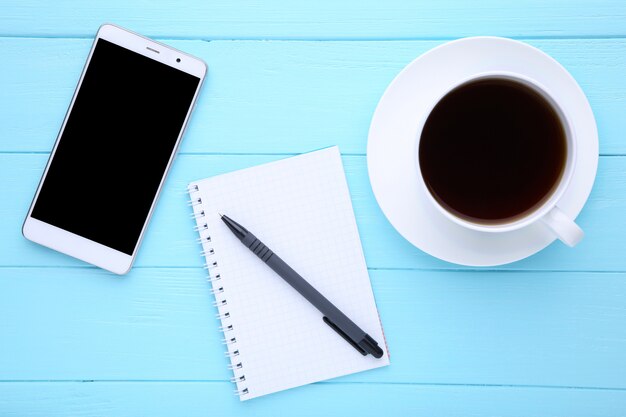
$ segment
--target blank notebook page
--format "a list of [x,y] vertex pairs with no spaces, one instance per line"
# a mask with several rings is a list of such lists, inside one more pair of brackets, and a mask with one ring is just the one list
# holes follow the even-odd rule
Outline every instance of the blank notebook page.
[[[389,361],[384,338],[364,258],[348,189],[338,147],[333,147],[190,183],[191,198],[202,202],[194,207],[211,277],[218,278],[212,282],[226,338],[240,398],[244,400],[306,384],[387,365]],[[240,242],[220,219],[218,212],[227,215],[254,234],[359,326],[376,340],[385,353],[381,359],[361,355],[322,320],[322,314]]]

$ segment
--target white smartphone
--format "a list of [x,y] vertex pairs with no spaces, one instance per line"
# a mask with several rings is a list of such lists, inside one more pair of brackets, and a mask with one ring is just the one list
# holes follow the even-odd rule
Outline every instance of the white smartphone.
[[206,63],[199,59],[116,26],[107,24],[100,27],[22,229],[24,236],[30,240],[118,274],[124,274],[130,270],[147,225],[185,129],[207,71]]

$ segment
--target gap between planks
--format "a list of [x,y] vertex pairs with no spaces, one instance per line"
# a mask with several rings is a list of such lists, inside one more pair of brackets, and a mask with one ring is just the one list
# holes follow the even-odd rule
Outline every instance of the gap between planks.
[[[337,385],[389,385],[402,386],[435,387],[472,388],[535,389],[572,390],[603,391],[626,391],[626,388],[620,387],[606,387],[584,386],[524,384],[483,384],[461,383],[443,383],[421,382],[362,382],[354,381],[350,382],[330,381],[320,381],[312,384]],[[35,380],[0,380],[0,384],[7,383],[107,383],[147,383],[156,384],[160,383],[201,384],[233,384],[228,380],[209,380],[161,379],[57,379],[39,379]]]
[[[436,37],[394,37],[390,38],[370,37],[297,37],[242,37],[238,38],[228,37],[214,37],[210,38],[181,36],[150,36],[151,38],[162,41],[201,41],[205,42],[222,41],[253,41],[300,42],[383,42],[406,41],[449,41],[466,37],[477,36],[480,35],[470,35],[466,36]],[[617,40],[626,39],[626,34],[624,35],[572,35],[566,36],[534,35],[507,36],[507,38],[518,40],[608,40],[616,39]],[[0,39],[4,38],[9,39],[60,39],[93,40],[95,36],[95,32],[92,34],[62,34],[48,35],[26,34],[22,35],[14,34],[6,34],[0,33]]]
[[[543,269],[509,269],[460,267],[438,268],[421,268],[367,267],[368,271],[402,271],[425,272],[458,272],[466,273],[470,272],[477,273],[502,273],[509,274],[530,273],[589,274],[593,274],[618,275],[626,273],[626,270],[587,270]],[[99,267],[87,265],[0,265],[0,270],[13,269],[72,269],[99,270]],[[131,269],[149,269],[172,270],[203,270],[204,266],[192,266],[170,265],[157,266],[153,265],[137,265]]]

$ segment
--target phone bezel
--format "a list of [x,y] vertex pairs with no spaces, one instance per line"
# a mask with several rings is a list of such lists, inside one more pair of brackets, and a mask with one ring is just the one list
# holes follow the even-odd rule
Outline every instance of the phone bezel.
[[[98,30],[76,88],[42,176],[22,228],[23,236],[32,241],[118,274],[125,274],[131,269],[155,206],[185,131],[207,71],[207,66],[202,60],[112,24],[104,24]],[[144,223],[132,256],[60,228],[31,217],[32,211],[65,128],[68,118],[72,111],[77,94],[81,87],[85,73],[90,63],[98,39],[104,39],[122,47],[200,78],[198,85],[176,142]]]

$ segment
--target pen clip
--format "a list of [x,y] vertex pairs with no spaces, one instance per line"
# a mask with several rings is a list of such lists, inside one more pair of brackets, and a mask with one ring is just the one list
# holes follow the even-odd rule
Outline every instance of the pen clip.
[[343,331],[325,316],[324,315],[323,320],[326,324],[327,324],[334,330],[360,353],[364,356],[366,356],[367,352],[363,349]]

